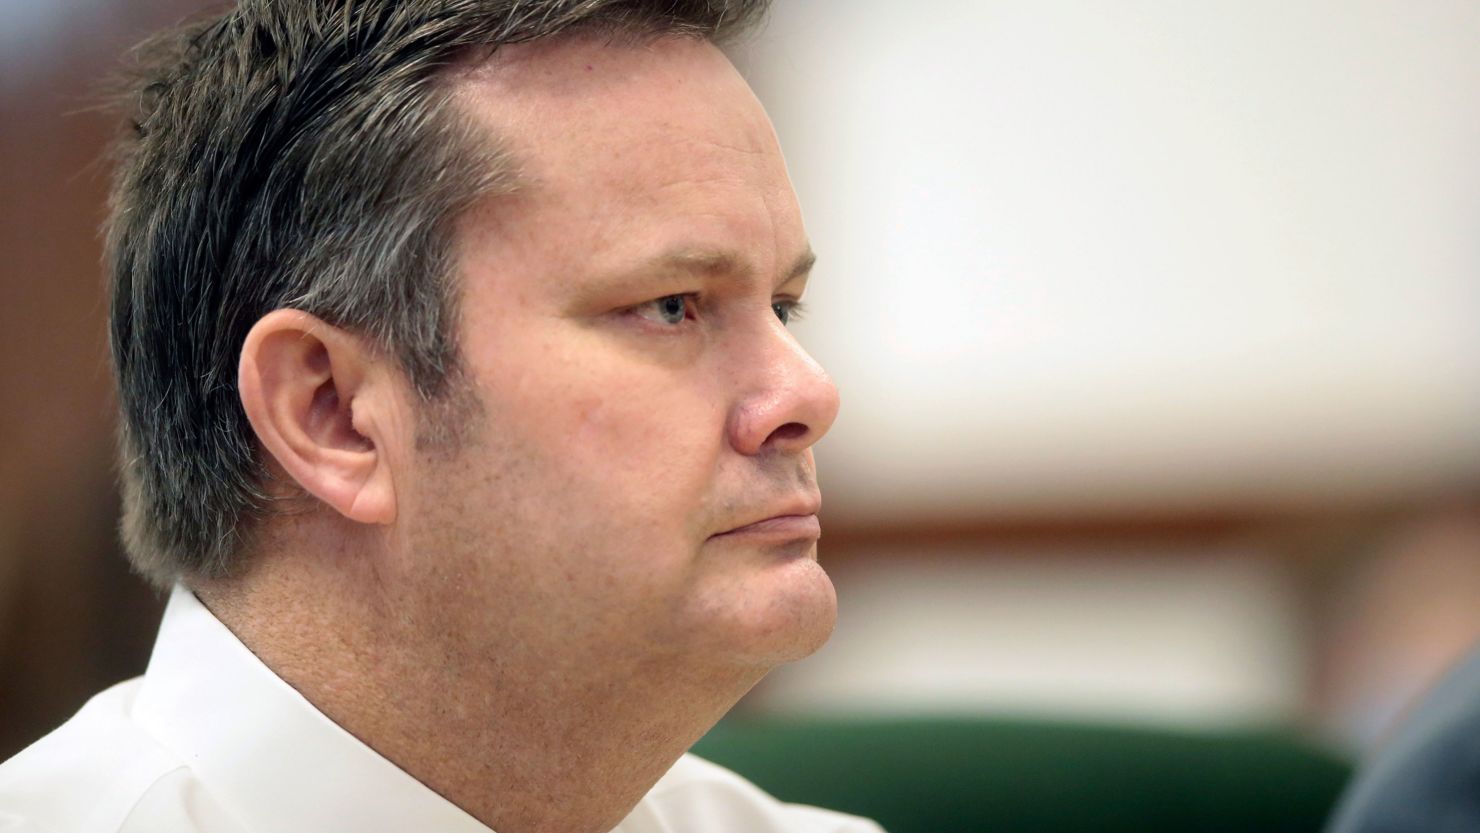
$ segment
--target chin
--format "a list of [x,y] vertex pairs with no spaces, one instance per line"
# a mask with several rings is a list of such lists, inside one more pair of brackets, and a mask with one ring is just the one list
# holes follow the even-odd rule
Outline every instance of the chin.
[[744,591],[724,600],[723,604],[706,605],[709,628],[719,627],[715,637],[721,641],[717,653],[739,664],[769,668],[809,656],[824,645],[832,633],[836,622],[837,606],[836,595],[830,579],[814,559],[797,559],[774,567],[756,580],[744,582]]

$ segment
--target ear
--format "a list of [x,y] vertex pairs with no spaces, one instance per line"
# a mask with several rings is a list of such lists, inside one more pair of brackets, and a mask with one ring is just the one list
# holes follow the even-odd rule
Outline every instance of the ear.
[[239,392],[245,413],[261,444],[294,482],[351,521],[368,524],[393,523],[397,511],[392,459],[397,427],[401,425],[398,379],[360,338],[299,310],[278,309],[258,320],[245,339],[239,365]]

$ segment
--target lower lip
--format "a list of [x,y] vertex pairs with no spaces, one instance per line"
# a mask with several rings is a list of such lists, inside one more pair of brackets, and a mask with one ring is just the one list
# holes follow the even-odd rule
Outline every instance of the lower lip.
[[814,514],[807,515],[791,515],[774,517],[716,535],[715,539],[736,539],[740,538],[782,541],[790,541],[806,539],[815,540],[821,538],[821,529],[818,517]]

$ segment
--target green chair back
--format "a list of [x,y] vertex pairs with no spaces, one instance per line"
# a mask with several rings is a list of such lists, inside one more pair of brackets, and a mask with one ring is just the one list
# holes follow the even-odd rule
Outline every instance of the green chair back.
[[817,805],[874,818],[890,833],[1077,833],[1312,833],[1319,830],[1351,772],[1350,764],[1334,753],[1282,731],[1194,733],[1144,728],[1007,719],[747,720],[732,718],[721,723],[696,745],[693,752],[735,770],[782,800]]

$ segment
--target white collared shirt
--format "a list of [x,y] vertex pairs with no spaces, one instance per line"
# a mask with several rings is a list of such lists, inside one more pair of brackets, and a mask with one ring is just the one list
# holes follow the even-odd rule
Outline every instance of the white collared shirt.
[[[0,832],[14,833],[489,833],[489,829],[332,722],[258,659],[186,589],[177,587],[169,601],[146,675],[109,688],[93,698],[71,720],[0,767]],[[871,821],[820,809],[780,803],[734,773],[687,754],[665,774],[615,830],[624,833],[880,833]]]

